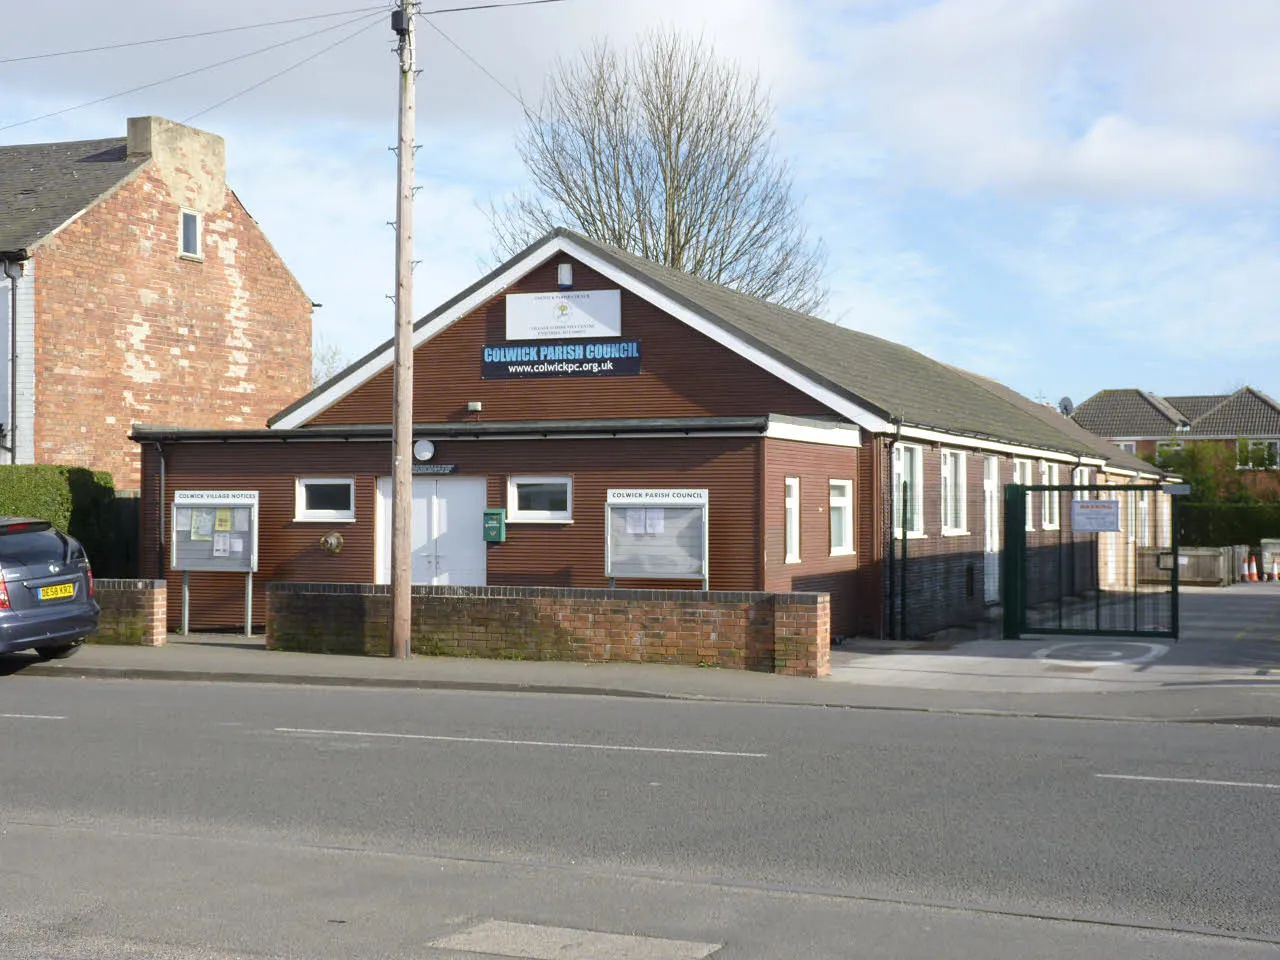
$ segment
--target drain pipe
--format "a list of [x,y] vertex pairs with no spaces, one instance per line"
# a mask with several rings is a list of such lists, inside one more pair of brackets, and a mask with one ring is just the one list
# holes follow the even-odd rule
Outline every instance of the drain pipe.
[[892,467],[894,450],[901,437],[902,417],[893,417],[890,422],[895,431],[888,444],[889,473],[888,484],[889,489],[888,504],[887,571],[888,601],[884,608],[880,626],[880,638],[882,642],[886,640],[888,625],[892,622],[896,590],[895,569],[894,506],[896,493]]
[[166,523],[165,514],[166,482],[166,461],[162,441],[153,441],[159,457],[159,495],[157,516],[159,534],[157,550],[157,564],[156,579],[166,579],[164,562],[165,550]]
[[0,446],[0,450],[8,450],[10,464],[17,464],[16,434],[17,404],[17,361],[18,357],[17,336],[18,282],[23,275],[23,269],[19,261],[3,260],[3,275],[10,281],[9,332],[10,341],[8,419],[4,438],[8,446]]

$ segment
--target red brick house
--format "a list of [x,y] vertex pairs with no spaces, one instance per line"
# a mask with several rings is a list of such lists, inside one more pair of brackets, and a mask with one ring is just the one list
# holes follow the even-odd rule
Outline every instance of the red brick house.
[[221,137],[156,117],[130,118],[126,138],[0,147],[0,463],[57,463],[110,471],[119,490],[140,487],[139,449],[127,440],[133,423],[144,421],[226,428],[255,426],[310,387],[311,301],[225,181],[224,143]]
[[[706,492],[708,585],[714,591],[814,591],[831,593],[832,633],[875,635],[902,600],[905,570],[912,635],[979,620],[999,597],[1002,499],[1005,484],[1129,483],[1159,479],[1153,468],[1002,385],[933,360],[909,348],[767,303],[565,231],[555,230],[417,322],[414,343],[414,583],[500,587],[609,587],[606,555],[614,538],[658,535],[642,510],[620,527],[608,504],[627,491]],[[254,611],[264,611],[266,582],[385,583],[389,581],[392,349],[389,341],[271,418],[266,429],[236,430],[139,425],[132,435],[144,448],[142,574],[163,577],[175,536],[169,522],[175,491],[256,491],[260,510]],[[191,622],[194,627],[234,626],[243,612],[244,578],[234,573],[191,573]],[[1066,526],[1057,502],[1032,492],[1027,521],[1028,545],[1061,544]],[[690,589],[690,580],[636,575],[614,576],[618,589]],[[505,509],[506,539],[485,541],[481,513]],[[909,566],[889,562],[903,536],[908,541]],[[179,590],[169,591],[171,623],[180,616]],[[1154,528],[1161,508],[1156,504],[1142,519]]]

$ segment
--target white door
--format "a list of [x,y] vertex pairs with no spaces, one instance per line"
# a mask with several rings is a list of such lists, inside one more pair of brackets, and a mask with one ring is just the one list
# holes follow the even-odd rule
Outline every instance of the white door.
[[[412,482],[411,577],[413,583],[431,585],[486,585],[486,547],[483,537],[483,513],[487,499],[485,478],[462,477],[450,478],[415,477]],[[378,480],[378,552],[376,578],[378,583],[390,583],[392,481],[388,476]]]
[[1002,493],[999,478],[999,458],[987,456],[984,461],[984,479],[983,484],[985,512],[984,543],[984,599],[987,604],[998,603],[1000,598],[1000,546],[1001,542],[1000,511]]

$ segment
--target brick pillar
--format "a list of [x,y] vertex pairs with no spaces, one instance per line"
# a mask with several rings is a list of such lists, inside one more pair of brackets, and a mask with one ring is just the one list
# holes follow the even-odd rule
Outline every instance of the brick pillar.
[[775,594],[774,603],[774,672],[782,675],[816,677],[830,675],[830,594]]

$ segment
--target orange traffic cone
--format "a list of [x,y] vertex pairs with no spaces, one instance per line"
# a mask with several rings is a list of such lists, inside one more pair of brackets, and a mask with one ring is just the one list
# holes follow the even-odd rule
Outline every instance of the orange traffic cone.
[[1271,569],[1268,579],[1271,581],[1280,581],[1280,555],[1275,554],[1273,553]]
[[1253,555],[1250,555],[1249,560],[1249,567],[1248,580],[1251,582],[1258,582],[1258,577],[1256,559]]
[[1249,578],[1248,573],[1248,558],[1241,558],[1240,573],[1239,578],[1240,582],[1247,582]]

